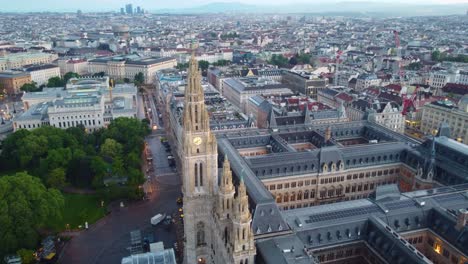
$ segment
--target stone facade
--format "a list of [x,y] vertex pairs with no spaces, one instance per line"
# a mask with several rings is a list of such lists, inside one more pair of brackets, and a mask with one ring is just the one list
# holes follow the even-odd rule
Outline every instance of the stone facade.
[[181,155],[183,176],[184,212],[185,219],[184,226],[185,237],[184,256],[184,263],[190,264],[195,263],[201,264],[208,263],[229,263],[244,264],[253,263],[256,252],[253,240],[253,235],[250,224],[252,220],[248,206],[248,198],[243,180],[239,185],[236,198],[232,178],[229,163],[225,158],[223,169],[223,182],[218,186],[218,155],[216,138],[210,129],[208,113],[206,109],[203,90],[201,86],[201,76],[198,69],[198,63],[192,55],[189,72],[188,83],[185,93],[185,104],[183,118],[183,127],[182,144],[178,144]]

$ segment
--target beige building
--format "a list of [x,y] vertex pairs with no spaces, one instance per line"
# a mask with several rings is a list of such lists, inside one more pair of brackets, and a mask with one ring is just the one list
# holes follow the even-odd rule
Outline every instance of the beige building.
[[361,91],[368,88],[372,86],[377,86],[381,84],[381,80],[377,78],[378,77],[374,74],[362,74],[357,77],[355,90],[360,91]]
[[108,76],[100,78],[72,78],[67,85],[67,89],[59,88],[45,88],[40,92],[25,93],[22,98],[24,106],[25,112],[14,118],[14,130],[23,129],[32,129],[47,125],[64,129],[77,126],[82,125],[89,131],[93,131],[107,126],[114,118],[123,117],[136,118],[138,106],[137,95],[137,88],[132,84],[118,84],[110,89]]
[[255,77],[247,77],[243,78],[230,78],[223,80],[223,96],[240,109],[243,113],[248,114],[249,97],[250,98],[256,95],[291,95],[293,94],[288,85],[284,84],[271,80]]
[[39,64],[49,64],[58,58],[58,54],[48,53],[40,53],[42,52],[32,53],[28,52],[26,53],[14,53],[5,55],[0,57],[0,71],[4,71],[10,69],[20,68],[26,65]]
[[75,59],[70,59],[68,60],[58,60],[58,65],[60,69],[60,73],[62,76],[69,72],[73,72],[78,74],[80,75],[84,75],[88,74],[88,61],[85,59],[81,59],[73,60]]
[[451,129],[451,138],[468,145],[468,95],[465,95],[460,101],[457,108],[451,101],[438,101],[424,105],[421,122],[421,131],[427,134],[435,134],[441,123],[447,123]]
[[20,71],[3,71],[5,72],[0,72],[0,92],[10,94],[17,94],[21,92],[20,89],[24,84],[32,82],[31,81],[31,76],[29,73]]
[[305,95],[309,96],[317,101],[317,95],[319,90],[324,89],[328,86],[328,79],[324,79],[320,78],[316,75],[307,72],[303,72],[283,71],[282,81],[283,83],[289,85],[293,91],[301,93]]
[[29,73],[31,76],[31,81],[35,82],[38,86],[47,84],[48,80],[53,77],[61,77],[60,68],[55,65],[48,64],[44,65],[32,66],[24,69],[24,71]]
[[156,72],[163,69],[172,68],[177,65],[177,61],[173,58],[143,58],[136,55],[129,55],[127,56],[121,56],[97,58],[89,61],[88,72],[91,74],[103,72],[111,78],[121,80],[127,78],[133,80],[136,74],[143,73],[146,85],[154,82],[156,77]]

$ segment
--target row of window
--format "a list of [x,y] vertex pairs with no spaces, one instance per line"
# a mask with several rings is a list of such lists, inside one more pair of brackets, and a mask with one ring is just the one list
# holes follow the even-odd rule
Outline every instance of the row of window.
[[[74,127],[78,125],[91,126],[96,126],[96,120],[92,119],[94,120],[74,120],[70,121],[58,122],[58,126],[59,128],[63,128]],[[101,124],[101,122],[99,119],[97,123],[100,127]],[[56,127],[56,124],[53,124],[54,127]]]
[[[89,115],[83,115],[69,116],[65,116],[61,117],[59,116],[58,115],[57,120],[62,120],[60,119],[67,120],[80,119],[88,117],[86,118],[93,118],[96,116],[92,115],[88,114]],[[100,114],[97,114],[97,117],[100,117]],[[54,120],[54,117],[52,117],[52,120]]]
[[[349,174],[346,176],[346,180],[367,178],[371,177],[380,176],[384,176],[397,174],[401,171],[398,167],[397,169],[389,169],[363,173],[355,174]],[[269,185],[269,190],[277,190],[300,187],[304,186],[315,185],[317,180],[313,180],[308,180],[288,183],[280,184],[273,184]],[[344,176],[336,176],[338,177],[333,177],[320,179],[320,184],[324,184],[340,182],[346,181],[345,180]]]
[[318,260],[321,262],[329,261],[337,259],[346,258],[348,258],[352,256],[360,256],[362,251],[361,248],[356,248],[354,249],[340,250],[335,253],[336,252],[331,252],[324,254],[322,254],[318,255]]
[[25,125],[18,124],[18,129],[26,129],[37,128],[41,127],[41,124],[26,124],[28,125],[24,124]]
[[[313,180],[309,180],[294,182],[289,183],[285,183],[284,186],[285,189],[289,188],[293,188],[305,186],[314,185],[316,184],[316,180],[315,179]],[[279,189],[277,190],[283,189],[283,184],[273,184],[269,186],[269,189],[272,190]]]
[[[454,255],[447,249],[442,247],[442,246],[440,243],[436,242],[430,236],[427,240],[427,244],[432,247],[432,248],[436,253],[441,254],[447,259],[448,262],[449,258],[453,264],[457,264],[459,260],[458,256]],[[434,263],[436,263],[435,260]]]
[[[276,194],[276,203],[282,203],[291,202],[304,200],[311,199],[315,198],[315,190],[305,190],[304,192],[300,191],[296,194],[295,192],[282,194],[280,193]],[[376,183],[362,183],[358,185],[347,186],[344,191],[346,194],[351,193],[374,190],[376,186],[384,185],[388,184],[397,183],[396,179],[392,180],[384,181]],[[342,186],[341,186],[337,188],[327,189],[323,189],[319,194],[319,198],[322,199],[343,196],[343,190]],[[360,199],[360,197],[356,199]]]

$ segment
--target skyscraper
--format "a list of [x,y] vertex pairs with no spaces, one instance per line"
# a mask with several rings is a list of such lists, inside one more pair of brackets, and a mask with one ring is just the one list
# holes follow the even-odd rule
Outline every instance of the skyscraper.
[[133,6],[132,4],[127,4],[125,7],[127,15],[128,14],[133,14]]
[[140,14],[141,12],[141,7],[139,6],[137,6],[136,11],[137,14]]
[[122,15],[125,14],[125,9],[124,8],[120,8],[120,12]]

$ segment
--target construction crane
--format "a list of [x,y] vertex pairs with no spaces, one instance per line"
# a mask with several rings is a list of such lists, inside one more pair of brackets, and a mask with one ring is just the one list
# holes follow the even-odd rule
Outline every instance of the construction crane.
[[397,56],[400,59],[398,63],[399,69],[399,81],[402,89],[403,89],[404,81],[403,82],[405,71],[404,73],[404,69],[402,66],[402,61],[401,63],[402,57],[400,43],[399,31],[395,30],[392,32],[394,33],[396,49],[397,49]]
[[[403,98],[403,104],[402,115],[406,115],[407,113],[411,111],[411,109],[409,108],[413,107],[415,108],[414,103],[415,100],[418,94],[419,90],[419,86],[416,86],[414,92],[410,98],[407,97],[405,93],[405,95]],[[417,109],[413,109],[415,110]]]
[[337,86],[338,86],[338,73],[340,62],[340,58],[343,53],[343,51],[341,50],[337,50],[336,55],[335,72],[334,85]]

